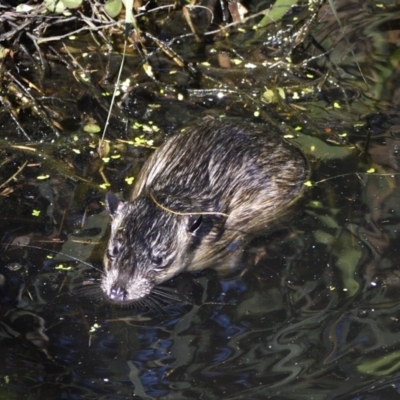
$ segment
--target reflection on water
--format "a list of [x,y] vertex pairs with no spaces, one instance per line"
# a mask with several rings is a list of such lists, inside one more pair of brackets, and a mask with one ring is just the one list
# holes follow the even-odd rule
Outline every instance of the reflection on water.
[[[309,398],[311,392],[315,398],[337,398],[376,387],[387,387],[395,382],[400,359],[399,310],[400,298],[397,247],[398,212],[397,139],[385,133],[371,138],[368,157],[360,158],[355,151],[344,158],[322,163],[314,175],[315,182],[321,181],[310,193],[304,209],[299,211],[290,228],[259,240],[247,252],[260,254],[257,265],[249,269],[243,276],[220,279],[211,271],[177,277],[169,285],[185,296],[187,301],[143,314],[133,310],[118,309],[103,305],[95,298],[73,295],[76,288],[71,280],[80,281],[96,277],[96,272],[63,256],[75,251],[83,255],[88,244],[79,245],[78,239],[98,241],[105,235],[105,214],[90,216],[84,231],[70,236],[55,259],[47,260],[41,270],[36,264],[43,260],[43,252],[32,256],[30,270],[10,268],[5,275],[16,301],[3,296],[2,334],[5,364],[1,367],[4,374],[3,393],[23,393],[28,386],[36,398],[53,398],[62,393],[77,398],[169,398],[264,398],[268,396],[292,399]],[[25,251],[10,248],[3,254],[7,266],[26,265]],[[32,300],[18,295],[26,284]],[[65,286],[72,285],[72,298],[63,287],[63,280]],[[76,225],[73,217],[65,227]],[[27,236],[22,236],[21,245],[26,245]],[[30,284],[35,272],[41,275]],[[74,277],[67,268],[74,265]],[[54,267],[64,265],[54,273]]]
[[[337,398],[394,384],[399,362],[399,278],[396,239],[399,220],[397,216],[398,193],[397,159],[394,155],[398,141],[385,133],[371,139],[368,157],[360,158],[355,151],[344,158],[321,164],[314,175],[315,182],[322,181],[311,191],[303,210],[299,210],[289,229],[256,241],[246,251],[259,254],[258,263],[243,275],[219,279],[213,271],[180,275],[169,284],[187,300],[143,314],[137,311],[110,307],[90,297],[74,295],[75,285],[71,295],[54,283],[66,280],[65,285],[71,284],[66,267],[72,264],[62,255],[72,251],[73,241],[67,241],[56,260],[48,260],[34,286],[28,286],[33,302],[22,299],[4,305],[2,332],[5,359],[4,374],[12,377],[12,385],[3,383],[4,393],[15,393],[33,385],[34,398],[52,398],[62,393],[77,398],[93,398],[101,396],[108,399],[138,398],[263,398],[267,396],[291,399],[308,398]],[[105,235],[105,214],[90,216],[83,235],[76,232],[70,237],[97,240]],[[81,281],[97,274],[86,266],[77,267],[74,279]],[[29,284],[30,274],[26,273],[23,283],[10,279],[18,270],[11,269],[6,278],[18,288]],[[10,265],[22,255],[9,248],[6,254]],[[65,266],[54,274],[55,263]],[[86,244],[78,251],[83,254]],[[367,167],[376,169],[367,173]]]

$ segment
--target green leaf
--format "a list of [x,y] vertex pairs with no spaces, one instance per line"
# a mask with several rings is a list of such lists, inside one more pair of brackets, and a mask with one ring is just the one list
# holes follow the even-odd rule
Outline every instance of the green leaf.
[[15,11],[18,12],[29,12],[35,8],[26,4],[20,4],[16,7]]
[[71,9],[77,8],[82,4],[82,0],[62,0],[62,2],[65,6],[66,7]]
[[61,13],[65,11],[66,7],[65,6],[61,0],[45,0],[44,3],[46,8],[51,12],[57,13]]
[[105,10],[110,17],[113,18],[117,16],[121,12],[122,8],[122,1],[120,0],[108,0],[104,6]]
[[268,10],[266,14],[259,23],[257,27],[263,27],[268,25],[268,24],[276,22],[281,20],[284,15],[289,11],[291,7],[295,6],[297,2],[296,0],[277,0],[272,8]]

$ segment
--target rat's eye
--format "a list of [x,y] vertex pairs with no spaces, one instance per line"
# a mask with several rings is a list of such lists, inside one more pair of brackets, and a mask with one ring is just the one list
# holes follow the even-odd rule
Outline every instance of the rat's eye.
[[202,215],[198,216],[199,215],[190,215],[189,219],[188,223],[189,221],[188,231],[193,235],[195,235],[196,232],[200,227],[202,225],[203,219]]

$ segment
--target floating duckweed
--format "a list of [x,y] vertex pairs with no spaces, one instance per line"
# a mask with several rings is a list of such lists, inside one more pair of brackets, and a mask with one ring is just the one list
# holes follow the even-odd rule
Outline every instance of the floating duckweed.
[[268,103],[272,103],[276,101],[276,98],[274,90],[268,89],[263,93],[263,96],[264,100],[268,102]]
[[152,67],[147,63],[146,62],[143,66],[145,72],[150,78],[154,78],[154,75],[152,71]]
[[56,266],[55,269],[58,270],[68,271],[72,269],[72,267],[70,266],[65,266],[62,264],[60,264]]
[[147,125],[143,125],[143,131],[146,132],[152,132],[152,127]]
[[303,88],[301,92],[302,92],[302,95],[311,94],[315,92],[314,88],[312,87],[306,87],[308,88]]
[[101,130],[100,126],[96,124],[92,123],[89,123],[84,126],[83,130],[88,133],[99,133]]
[[98,329],[100,328],[100,325],[96,323],[90,328],[89,333],[93,333]]
[[81,73],[80,72],[79,77],[83,82],[89,82],[90,80],[90,79],[85,73]]
[[154,145],[154,140],[151,139],[149,140],[143,137],[143,135],[134,138],[134,142],[132,144],[135,146],[150,146],[150,147]]

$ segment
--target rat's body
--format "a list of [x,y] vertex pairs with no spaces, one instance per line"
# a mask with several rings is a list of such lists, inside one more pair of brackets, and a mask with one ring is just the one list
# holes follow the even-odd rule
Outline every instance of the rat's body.
[[149,159],[143,167],[129,202],[121,202],[112,194],[107,194],[106,203],[112,219],[111,235],[105,260],[105,270],[101,286],[108,299],[119,304],[144,299],[154,287],[184,271],[192,271],[208,267],[223,271],[233,268],[245,243],[256,235],[269,230],[290,211],[295,201],[301,196],[308,173],[307,162],[299,150],[284,141],[279,135],[257,127],[225,122],[208,122],[168,139]]

